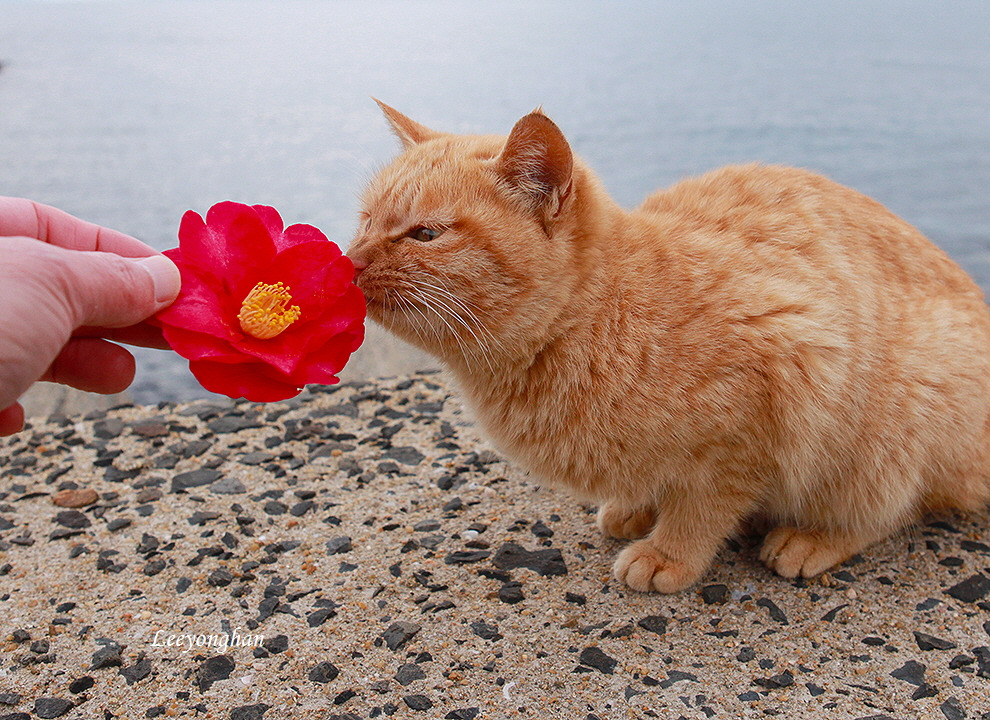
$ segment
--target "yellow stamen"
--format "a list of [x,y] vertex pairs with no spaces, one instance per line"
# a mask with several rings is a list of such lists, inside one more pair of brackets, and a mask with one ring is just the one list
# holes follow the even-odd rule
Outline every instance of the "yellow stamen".
[[244,299],[238,318],[242,331],[258,339],[269,339],[278,335],[299,318],[301,313],[298,306],[287,307],[292,298],[288,289],[279,282],[271,285],[259,282]]

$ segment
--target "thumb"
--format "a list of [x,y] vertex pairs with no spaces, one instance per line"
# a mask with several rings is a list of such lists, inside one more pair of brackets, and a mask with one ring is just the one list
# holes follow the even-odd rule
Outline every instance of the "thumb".
[[111,253],[95,252],[71,252],[65,267],[67,275],[64,287],[69,305],[74,317],[74,326],[123,327],[138,323],[171,304],[180,290],[181,280],[179,270],[171,260],[163,255],[154,255],[142,258],[125,258]]

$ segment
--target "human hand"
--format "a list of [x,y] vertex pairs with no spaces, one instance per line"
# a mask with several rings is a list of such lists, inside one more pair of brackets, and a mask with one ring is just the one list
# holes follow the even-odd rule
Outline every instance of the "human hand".
[[134,356],[111,340],[167,349],[158,329],[142,322],[174,301],[180,287],[180,273],[169,259],[130,236],[83,221],[54,208],[23,199],[0,197],[0,435],[8,435],[23,429],[23,409],[16,400],[37,380],[57,382],[88,391],[108,394],[123,391],[134,380]]

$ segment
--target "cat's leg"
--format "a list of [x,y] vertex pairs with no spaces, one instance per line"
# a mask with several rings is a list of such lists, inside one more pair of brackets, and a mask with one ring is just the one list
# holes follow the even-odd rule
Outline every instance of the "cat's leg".
[[801,576],[807,578],[813,577],[842,562],[869,545],[884,537],[887,533],[867,533],[803,530],[790,526],[781,526],[772,530],[766,537],[762,546],[760,558],[770,568],[783,577],[790,578]]
[[700,497],[691,493],[684,493],[678,498],[671,498],[660,507],[655,526],[648,536],[631,544],[620,553],[613,567],[615,577],[636,591],[669,593],[678,592],[695,583],[707,569],[725,540],[736,532],[744,518],[751,514],[753,498],[741,493],[726,492],[721,495]]
[[[841,482],[826,483],[806,497],[800,514],[769,532],[763,543],[760,558],[770,568],[783,577],[813,577],[842,562],[868,546],[884,538],[918,517],[925,486],[922,469],[911,465],[911,458],[892,441],[887,443],[886,453],[876,453],[878,460],[873,468],[864,465],[847,473]],[[877,467],[887,469],[883,472],[876,471]]]
[[646,537],[655,524],[657,515],[655,508],[648,506],[631,507],[616,500],[610,500],[603,503],[597,514],[597,523],[599,528],[604,534],[614,538],[625,539],[636,539]]

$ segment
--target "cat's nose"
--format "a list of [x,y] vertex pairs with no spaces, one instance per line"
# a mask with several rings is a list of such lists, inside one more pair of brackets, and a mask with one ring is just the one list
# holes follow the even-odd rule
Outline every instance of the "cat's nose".
[[362,258],[352,256],[348,256],[351,260],[354,267],[354,280],[356,281],[362,271],[368,266],[368,262]]

